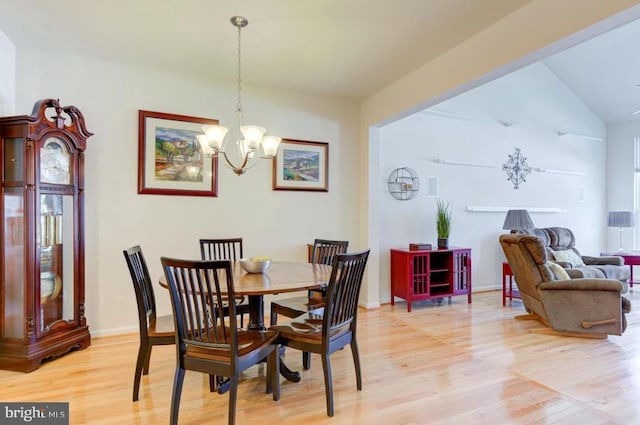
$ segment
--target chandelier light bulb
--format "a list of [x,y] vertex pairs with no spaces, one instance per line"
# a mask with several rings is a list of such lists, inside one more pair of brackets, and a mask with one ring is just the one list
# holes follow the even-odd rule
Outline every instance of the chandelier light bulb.
[[206,125],[202,127],[209,142],[209,146],[219,151],[222,147],[223,142],[228,130],[226,127],[217,125]]
[[264,153],[266,158],[272,158],[276,156],[279,144],[281,141],[281,137],[271,136],[265,136],[262,140],[262,145]]
[[210,154],[209,140],[205,133],[202,135],[197,135],[198,144],[199,143],[204,154]]
[[245,143],[248,149],[255,150],[259,148],[261,142],[266,129],[262,127],[258,126],[250,125],[244,125],[240,129],[244,137]]

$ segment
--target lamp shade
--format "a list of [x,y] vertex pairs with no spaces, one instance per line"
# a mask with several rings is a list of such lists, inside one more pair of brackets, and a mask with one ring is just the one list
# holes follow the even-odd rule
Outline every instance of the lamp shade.
[[608,211],[608,227],[616,227],[620,228],[625,227],[635,227],[635,220],[634,215],[632,211]]
[[265,136],[262,140],[262,146],[266,157],[269,158],[275,157],[277,153],[278,147],[281,141],[281,137],[269,136]]
[[503,226],[503,229],[509,230],[516,231],[533,228],[535,227],[527,211],[528,210],[508,210]]

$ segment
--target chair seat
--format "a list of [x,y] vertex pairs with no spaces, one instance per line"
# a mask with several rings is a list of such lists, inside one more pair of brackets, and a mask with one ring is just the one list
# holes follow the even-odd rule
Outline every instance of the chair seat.
[[311,298],[305,295],[305,296],[294,297],[272,301],[272,311],[287,317],[292,318],[302,315],[310,311],[324,307],[325,303],[324,299],[316,298]]
[[157,316],[155,323],[149,323],[148,333],[149,337],[175,337],[174,326],[174,320],[172,315]]
[[[238,342],[238,356],[241,357],[249,353],[253,352],[261,347],[273,344],[278,336],[277,331],[271,331],[239,330],[237,334]],[[219,362],[230,362],[230,351],[227,349],[213,349],[209,346],[204,348],[197,345],[190,345],[187,340],[187,345],[184,358],[188,357]]]
[[[296,318],[282,324],[270,327],[270,330],[275,330],[280,334],[280,338],[285,338],[290,341],[295,341],[310,344],[321,344],[322,340],[322,326],[324,309],[318,309],[302,315]],[[350,330],[349,323],[338,329],[333,330],[330,335],[330,340],[342,335]]]

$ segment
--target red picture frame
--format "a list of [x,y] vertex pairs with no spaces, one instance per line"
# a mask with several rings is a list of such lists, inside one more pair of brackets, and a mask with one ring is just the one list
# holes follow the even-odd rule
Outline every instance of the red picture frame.
[[143,110],[139,110],[138,149],[138,194],[186,196],[204,196],[217,197],[218,168],[217,157],[207,158],[202,151],[196,136],[204,133],[201,125],[217,125],[219,120]]

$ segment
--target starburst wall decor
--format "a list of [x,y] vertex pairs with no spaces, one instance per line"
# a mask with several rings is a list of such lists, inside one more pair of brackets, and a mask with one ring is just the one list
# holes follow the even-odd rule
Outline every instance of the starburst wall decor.
[[532,168],[527,164],[525,155],[524,157],[521,152],[520,148],[515,148],[515,152],[508,156],[507,162],[503,164],[503,169],[507,174],[507,180],[512,182],[514,189],[518,189],[520,184],[526,181],[526,176],[532,172]]

